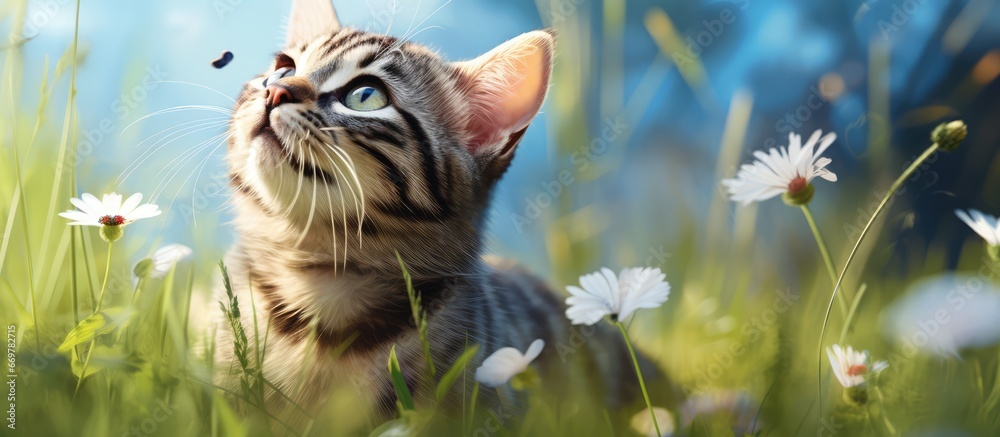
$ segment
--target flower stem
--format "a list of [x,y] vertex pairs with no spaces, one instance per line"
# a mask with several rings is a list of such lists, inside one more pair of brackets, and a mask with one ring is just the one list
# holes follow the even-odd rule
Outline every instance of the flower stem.
[[616,321],[615,324],[621,332],[630,354],[638,379],[642,393],[656,431],[658,435],[662,435],[656,419],[644,381],[637,358],[625,327],[620,321]]
[[819,339],[818,350],[817,378],[819,403],[820,411],[822,411],[822,377],[824,341],[834,301],[843,282],[845,276],[858,251],[860,246],[869,232],[874,222],[878,218],[885,207],[901,186],[920,165],[932,155],[939,150],[939,145],[935,143],[929,147],[896,179],[875,210],[864,227],[848,257],[842,270],[836,282],[825,312],[824,319]]
[[844,344],[850,326],[857,312],[858,306],[866,291],[867,285],[863,283],[858,290],[845,320],[838,342],[838,344]]
[[112,248],[113,244],[110,241],[108,244],[108,252],[107,257],[106,268],[102,285],[97,304],[94,311],[95,314],[101,311],[106,289],[110,268],[112,257]]
[[[833,261],[826,244],[820,232],[813,215],[807,204],[804,204],[800,206],[814,236],[832,284],[836,285],[837,275]],[[843,298],[838,300],[843,314],[846,318],[848,311],[847,306]]]
[[[108,253],[105,272],[101,290],[97,304],[94,310],[94,315],[100,312],[103,302],[112,259],[112,249],[113,245],[110,241],[108,244]],[[89,362],[96,344],[96,335],[91,341],[85,357],[79,378],[74,392],[73,399],[75,399],[85,377]]]

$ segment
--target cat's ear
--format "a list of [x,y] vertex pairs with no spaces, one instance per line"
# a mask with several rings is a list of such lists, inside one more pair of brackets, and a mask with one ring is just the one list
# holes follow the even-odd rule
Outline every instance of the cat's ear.
[[548,87],[554,48],[554,34],[550,31],[534,31],[523,34],[500,45],[489,52],[475,59],[454,64],[460,90],[469,106],[469,116],[466,128],[471,140],[467,148],[475,157],[492,158],[504,158],[505,164],[511,158],[513,150],[531,121],[540,109]]
[[333,5],[331,0],[293,0],[286,38],[286,45],[290,46],[307,42],[325,33],[334,31],[340,27]]

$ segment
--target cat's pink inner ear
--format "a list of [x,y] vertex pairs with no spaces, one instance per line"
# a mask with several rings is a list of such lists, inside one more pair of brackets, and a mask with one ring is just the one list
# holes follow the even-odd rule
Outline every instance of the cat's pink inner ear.
[[293,0],[286,38],[286,47],[307,42],[325,33],[331,32],[339,28],[339,23],[331,0]]
[[545,96],[551,71],[554,45],[553,35],[546,31],[532,31],[510,40],[474,60],[456,63],[460,88],[469,106],[470,112],[466,128],[471,137],[468,150],[475,155],[494,155],[506,153],[514,145],[540,108]]

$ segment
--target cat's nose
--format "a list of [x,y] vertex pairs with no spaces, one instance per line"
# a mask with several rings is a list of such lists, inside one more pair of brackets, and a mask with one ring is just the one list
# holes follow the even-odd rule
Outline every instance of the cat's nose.
[[304,77],[291,76],[283,78],[267,85],[263,96],[267,107],[272,108],[285,104],[292,103],[303,103],[312,100],[316,98],[315,91],[310,82]]
[[276,107],[284,103],[297,103],[299,102],[288,88],[278,84],[274,84],[266,87],[264,94],[264,98],[267,106],[272,107]]

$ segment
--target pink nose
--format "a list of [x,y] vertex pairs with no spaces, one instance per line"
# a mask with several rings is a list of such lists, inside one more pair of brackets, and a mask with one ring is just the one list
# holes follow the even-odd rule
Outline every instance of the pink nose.
[[276,107],[284,103],[296,103],[299,101],[288,88],[278,84],[267,85],[265,90],[264,97],[267,106],[272,107]]

